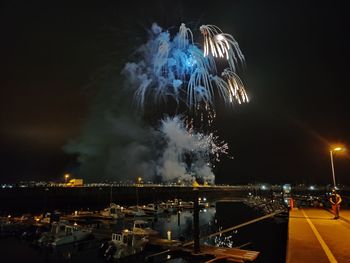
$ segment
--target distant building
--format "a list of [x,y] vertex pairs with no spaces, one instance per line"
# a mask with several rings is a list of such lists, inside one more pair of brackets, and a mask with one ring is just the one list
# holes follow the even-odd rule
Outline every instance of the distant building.
[[67,186],[72,187],[83,186],[83,179],[78,179],[74,178],[70,180],[69,181],[66,185]]

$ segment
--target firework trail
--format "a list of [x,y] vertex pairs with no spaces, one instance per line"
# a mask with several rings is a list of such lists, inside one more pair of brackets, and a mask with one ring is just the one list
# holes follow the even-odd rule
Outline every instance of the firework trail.
[[[231,35],[223,33],[220,29],[212,25],[204,25],[199,28],[204,38],[204,52],[193,42],[193,32],[182,23],[177,34],[173,38],[169,32],[165,30],[153,23],[148,42],[140,47],[137,51],[137,61],[133,62],[127,63],[123,71],[130,83],[130,87],[134,90],[134,100],[140,109],[144,110],[148,102],[158,103],[162,101],[166,102],[170,98],[174,99],[177,104],[184,103],[187,108],[194,111],[202,110],[206,111],[208,110],[215,111],[214,106],[215,96],[219,96],[224,102],[228,104],[248,102],[248,97],[246,93],[242,82],[236,72],[237,66],[244,63],[244,57],[237,43]],[[221,74],[217,72],[216,60],[219,59],[226,61],[227,67]]]

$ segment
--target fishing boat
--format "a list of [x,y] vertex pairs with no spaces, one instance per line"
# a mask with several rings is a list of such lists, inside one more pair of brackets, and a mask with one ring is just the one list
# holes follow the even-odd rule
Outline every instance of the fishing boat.
[[169,200],[168,201],[160,203],[160,207],[162,208],[164,213],[173,213],[177,211],[177,209],[175,201]]
[[51,228],[49,232],[46,232],[42,233],[41,237],[37,240],[37,245],[42,246],[46,246],[51,242],[53,242],[54,238],[59,235],[63,235],[65,230],[66,225],[69,225],[69,222],[65,220],[61,220],[58,222],[54,222],[51,224]]
[[100,213],[102,217],[109,219],[115,219],[124,218],[125,216],[124,209],[122,206],[111,203],[109,207],[106,208]]
[[160,205],[151,203],[151,204],[144,205],[140,208],[148,215],[156,215],[164,213],[164,209]]
[[116,260],[132,256],[139,254],[143,251],[145,247],[149,240],[144,236],[136,234],[132,231],[126,229],[121,232],[121,234],[117,234],[113,233],[111,239],[108,243],[107,249],[103,252],[104,257],[108,260]]
[[193,209],[194,207],[194,202],[190,201],[189,202],[183,201],[179,201],[178,204],[178,208],[181,209]]
[[140,206],[131,206],[127,208],[122,210],[122,212],[123,212],[125,216],[134,217],[141,217],[146,216],[146,213],[142,210]]
[[73,226],[71,225],[65,225],[65,228],[63,234],[62,232],[54,236],[53,241],[48,243],[53,247],[55,247],[69,244],[93,238],[92,231],[91,229],[85,228],[82,227],[74,224]]
[[133,233],[140,235],[147,236],[154,236],[159,235],[159,232],[151,228],[148,222],[144,220],[135,220],[133,224],[133,228],[132,229]]

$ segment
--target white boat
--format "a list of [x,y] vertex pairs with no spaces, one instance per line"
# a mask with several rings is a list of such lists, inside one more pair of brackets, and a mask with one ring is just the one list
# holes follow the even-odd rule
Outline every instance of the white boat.
[[125,209],[119,205],[117,205],[113,203],[111,203],[109,207],[104,209],[105,210],[101,211],[101,216],[108,218],[115,219],[124,218],[125,215],[123,211]]
[[154,215],[164,213],[164,210],[160,205],[151,203],[151,204],[144,205],[140,208],[147,214]]
[[144,249],[149,240],[146,237],[136,234],[132,231],[127,230],[123,230],[121,234],[117,234],[113,233],[111,241],[108,242],[108,247],[104,253],[104,257],[108,260],[115,260],[134,255],[141,253]]
[[79,211],[77,210],[70,216],[74,219],[78,219],[91,218],[96,216],[96,214],[94,212],[90,211],[85,211],[81,210]]
[[139,217],[146,216],[146,213],[140,208],[142,207],[136,206],[131,206],[126,209],[123,209],[122,211],[125,215],[126,216],[131,216],[136,217],[134,216]]
[[[175,199],[174,204],[174,206],[178,208],[179,209],[194,209],[194,202],[192,201],[184,201]],[[199,198],[198,200],[198,204],[200,208],[208,208],[210,206],[209,202],[207,202],[206,198]]]
[[179,201],[178,204],[178,208],[183,209],[193,209],[194,207],[194,202],[192,201],[187,202],[185,201]]
[[53,222],[51,225],[51,230],[48,232],[44,232],[38,240],[37,243],[41,246],[45,246],[52,242],[57,235],[63,235],[65,231],[66,225],[69,225],[69,222],[65,220],[62,220],[58,222]]
[[143,220],[135,220],[133,224],[133,228],[132,229],[133,233],[140,235],[147,236],[154,236],[159,234],[159,232],[155,230],[150,227],[148,222]]
[[91,229],[83,228],[79,226],[75,225],[71,226],[72,225],[66,225],[65,228],[64,233],[60,233],[54,236],[54,237],[53,241],[48,244],[54,247],[55,247],[69,244],[81,241],[86,240],[93,237],[92,235],[92,231]]
[[177,206],[175,202],[176,201],[167,200],[169,201],[160,203],[160,206],[163,210],[163,212],[168,213],[172,213],[177,211]]

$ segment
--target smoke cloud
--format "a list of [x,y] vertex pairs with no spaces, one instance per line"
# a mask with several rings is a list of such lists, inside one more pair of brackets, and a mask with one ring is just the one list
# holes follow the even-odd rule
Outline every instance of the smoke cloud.
[[76,154],[80,165],[79,170],[79,176],[88,181],[101,181],[105,180],[116,181],[126,181],[130,180],[135,181],[136,177],[140,176],[149,181],[154,175],[155,167],[153,163],[156,158],[154,151],[153,140],[153,129],[142,120],[133,110],[132,95],[120,80],[120,75],[107,74],[101,79],[95,82],[94,88],[99,90],[92,102],[91,111],[84,124],[80,136],[68,142],[64,147],[64,151],[70,154]]
[[200,178],[208,182],[214,182],[215,177],[212,171],[212,166],[218,159],[214,160],[221,154],[227,154],[228,147],[226,143],[217,141],[219,140],[211,133],[207,135],[195,131],[186,127],[183,120],[178,116],[162,120],[160,131],[166,142],[166,144],[163,152],[157,163],[160,175],[166,180],[172,181],[176,179],[187,181],[192,181],[196,178]]

